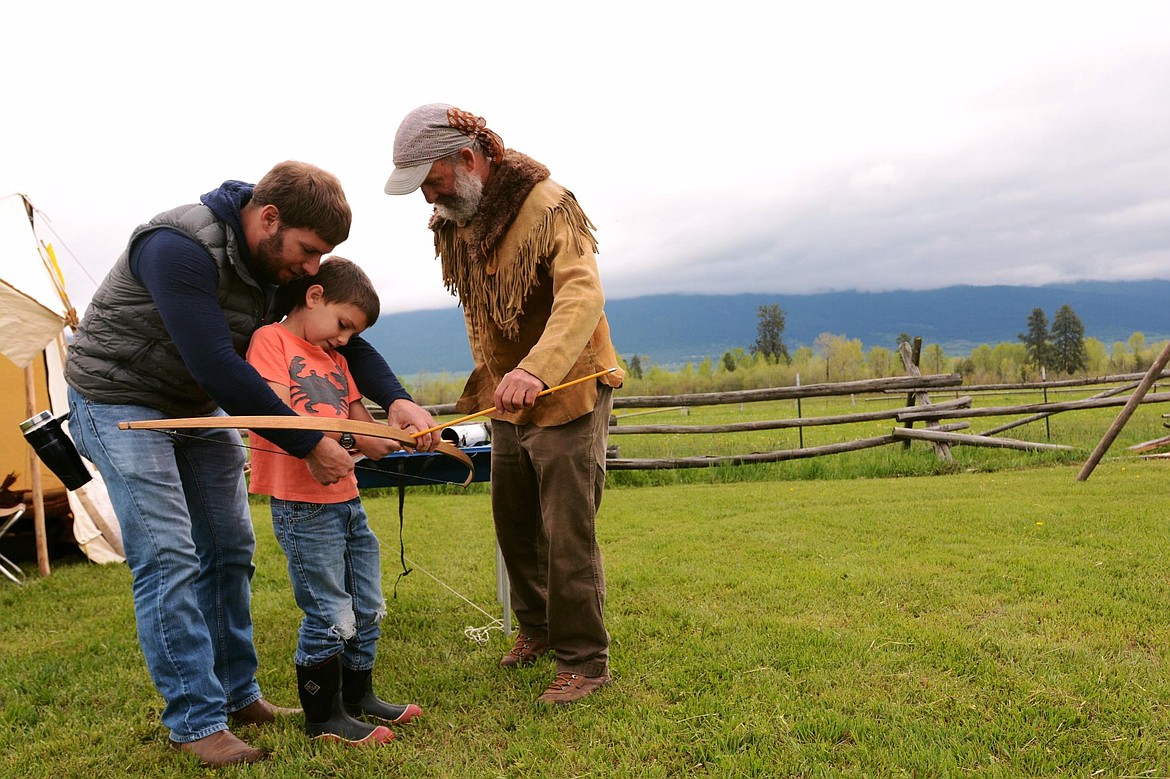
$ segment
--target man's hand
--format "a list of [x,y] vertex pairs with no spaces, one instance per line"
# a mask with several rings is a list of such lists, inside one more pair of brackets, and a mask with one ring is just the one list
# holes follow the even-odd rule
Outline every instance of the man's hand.
[[[393,402],[387,411],[388,423],[392,426],[400,428],[409,434],[434,427],[438,424],[430,413],[414,402],[404,399],[400,399]],[[417,451],[434,451],[441,442],[440,430],[416,438]]]
[[322,485],[329,485],[337,482],[354,471],[354,463],[352,457],[339,443],[328,437],[323,436],[317,446],[306,455],[304,459],[313,477]]
[[541,380],[524,370],[517,368],[506,374],[497,387],[494,394],[494,401],[496,408],[511,413],[534,405],[539,393],[544,390],[545,386]]

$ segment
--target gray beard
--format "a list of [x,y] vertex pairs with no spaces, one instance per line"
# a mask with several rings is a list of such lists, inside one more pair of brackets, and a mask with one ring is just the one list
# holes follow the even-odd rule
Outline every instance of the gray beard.
[[439,198],[434,205],[435,213],[441,218],[452,221],[461,227],[469,223],[478,210],[482,199],[483,189],[483,182],[478,178],[460,168],[456,168],[454,172],[454,180],[455,194]]

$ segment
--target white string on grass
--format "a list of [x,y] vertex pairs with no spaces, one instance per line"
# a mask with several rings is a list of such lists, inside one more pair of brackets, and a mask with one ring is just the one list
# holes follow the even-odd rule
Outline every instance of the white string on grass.
[[417,569],[469,605],[489,618],[490,622],[482,627],[469,626],[465,627],[464,632],[465,637],[474,642],[483,645],[489,641],[491,631],[496,630],[503,632],[503,623],[502,619],[494,617],[482,608],[419,565],[413,559],[405,558],[413,568]]

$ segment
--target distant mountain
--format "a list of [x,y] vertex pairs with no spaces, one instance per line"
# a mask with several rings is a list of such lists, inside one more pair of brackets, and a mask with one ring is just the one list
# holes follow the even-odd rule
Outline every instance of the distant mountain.
[[[1086,334],[1109,345],[1142,331],[1150,343],[1170,337],[1170,280],[1133,282],[1081,282],[1031,287],[1009,286],[958,286],[925,291],[837,292],[819,294],[659,295],[608,301],[606,308],[618,351],[627,359],[636,353],[664,367],[716,357],[735,347],[749,349],[756,337],[758,306],[777,303],[786,315],[785,343],[791,349],[811,345],[824,332],[861,340],[865,350],[877,345],[894,348],[900,332],[922,337],[925,344],[938,343],[949,356],[964,355],[980,343],[1016,342],[1033,308],[1042,308],[1051,323],[1061,305],[1070,305],[1085,325]],[[460,308],[445,308],[384,315],[366,336],[403,376],[433,372],[468,373],[472,367]]]

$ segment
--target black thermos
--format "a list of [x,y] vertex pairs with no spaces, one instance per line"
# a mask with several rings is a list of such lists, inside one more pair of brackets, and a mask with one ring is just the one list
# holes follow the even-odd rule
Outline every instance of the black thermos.
[[19,424],[26,441],[34,448],[40,458],[61,481],[68,490],[75,490],[91,480],[92,476],[84,464],[81,457],[72,441],[61,427],[61,420],[54,418],[50,411],[43,411]]

